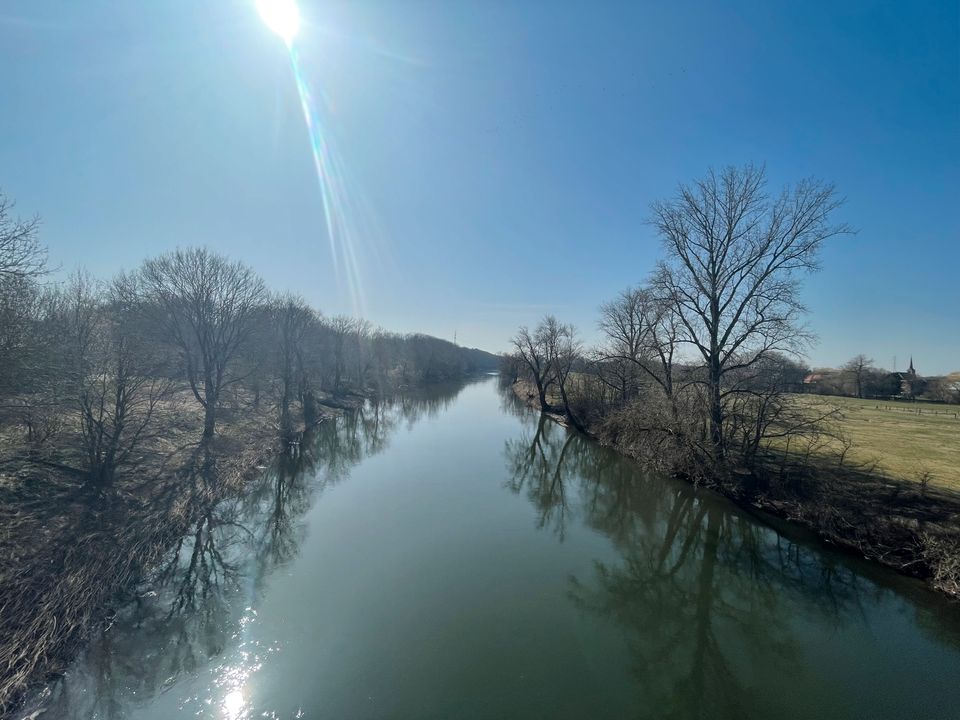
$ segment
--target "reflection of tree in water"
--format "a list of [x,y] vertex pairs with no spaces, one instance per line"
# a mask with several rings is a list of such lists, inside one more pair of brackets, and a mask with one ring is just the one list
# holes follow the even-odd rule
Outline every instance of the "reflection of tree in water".
[[461,383],[442,383],[425,388],[415,388],[396,395],[385,401],[392,406],[396,406],[408,428],[413,427],[416,423],[425,418],[431,419],[437,417],[439,413],[449,408],[459,392],[465,386]]
[[505,442],[505,453],[511,473],[506,486],[515,493],[525,492],[538,511],[538,528],[550,527],[563,540],[565,532],[568,503],[564,475],[568,461],[567,457],[574,435],[565,433],[541,414],[532,438],[529,433]]
[[49,695],[42,703],[50,717],[126,717],[137,700],[146,700],[185,674],[190,674],[213,659],[237,648],[256,593],[273,569],[295,558],[306,530],[303,518],[320,491],[347,478],[352,468],[366,457],[386,450],[390,436],[401,425],[435,414],[452,402],[456,387],[432,395],[425,393],[372,402],[307,431],[238,497],[223,499],[217,454],[206,445],[197,446],[177,472],[178,481],[156,499],[154,513],[188,518],[188,524],[150,578],[137,589],[134,600],[118,611],[111,624],[92,639],[81,662],[49,689]]
[[501,376],[498,395],[499,399],[499,409],[504,414],[528,420],[533,419],[535,422],[541,414],[539,409],[534,409],[519,398],[514,391],[512,385],[502,383],[505,376]]
[[632,670],[641,694],[638,705],[650,717],[741,716],[757,708],[757,698],[750,695],[749,669],[774,661],[790,668],[798,659],[801,645],[791,621],[806,608],[840,625],[856,613],[862,592],[879,592],[860,582],[850,569],[829,557],[816,554],[736,512],[714,496],[695,493],[691,488],[661,478],[644,476],[636,466],[541,417],[533,432],[505,444],[510,490],[524,492],[536,509],[541,527],[550,527],[562,536],[565,525],[577,517],[609,537],[622,555],[620,564],[597,563],[594,579],[571,578],[571,597],[579,607],[611,620],[626,633],[633,662]]

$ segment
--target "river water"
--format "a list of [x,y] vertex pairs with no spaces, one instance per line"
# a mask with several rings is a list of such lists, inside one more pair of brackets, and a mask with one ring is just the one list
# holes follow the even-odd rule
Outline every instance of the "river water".
[[524,408],[491,379],[380,403],[326,423],[263,474],[247,495],[213,506],[130,604],[121,609],[61,680],[28,703],[26,714],[45,709],[39,718],[334,718],[338,719],[559,718],[960,718],[960,608],[912,581],[766,526],[719,498],[675,481],[647,475],[635,465]]

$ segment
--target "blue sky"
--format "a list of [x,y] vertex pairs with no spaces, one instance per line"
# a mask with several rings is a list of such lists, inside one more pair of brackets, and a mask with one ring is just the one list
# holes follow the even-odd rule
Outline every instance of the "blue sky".
[[[902,369],[911,353],[921,374],[960,369],[960,12],[957,2],[656,2],[301,2],[303,25],[296,43],[305,80],[322,102],[323,135],[342,163],[365,316],[391,330],[419,330],[500,351],[519,324],[532,324],[548,309],[594,338],[597,305],[645,277],[659,255],[659,243],[645,220],[649,204],[714,165],[766,162],[772,188],[811,174],[834,182],[848,201],[839,217],[860,229],[826,248],[821,272],[805,283],[810,324],[821,338],[809,361],[835,365],[862,351],[889,368],[895,354]],[[51,258],[67,270],[81,264],[104,276],[179,245],[203,244],[256,266],[272,287],[298,292],[326,313],[353,312],[355,302],[333,267],[318,184],[287,49],[260,21],[252,0],[126,2],[5,0],[0,7],[0,185],[24,214],[40,213]]]

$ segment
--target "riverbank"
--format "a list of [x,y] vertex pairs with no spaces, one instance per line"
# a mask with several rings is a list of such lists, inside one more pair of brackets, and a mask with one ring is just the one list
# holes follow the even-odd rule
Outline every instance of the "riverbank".
[[[151,434],[138,450],[138,458],[119,472],[110,487],[92,490],[82,470],[81,442],[73,418],[63,418],[60,430],[41,446],[27,443],[14,425],[0,428],[0,517],[0,718],[12,717],[25,695],[63,674],[94,632],[113,623],[120,608],[143,600],[139,594],[175,571],[176,562],[202,584],[204,571],[227,580],[230,572],[211,538],[226,521],[218,508],[231,499],[247,496],[267,473],[281,467],[284,474],[307,461],[305,447],[321,425],[347,416],[366,421],[368,404],[374,425],[386,427],[377,408],[425,393],[437,394],[436,385],[460,387],[475,377],[467,374],[460,381],[399,387],[385,394],[376,390],[313,394],[308,408],[292,403],[289,424],[281,423],[276,405],[240,392],[220,409],[215,438],[202,440],[203,415],[186,388],[172,394],[158,406],[154,421],[164,431]],[[191,591],[177,601],[188,605],[196,601]]]
[[[898,572],[922,579],[932,588],[954,598],[960,598],[960,496],[940,488],[921,487],[884,478],[854,468],[832,467],[811,462],[786,465],[782,462],[760,465],[761,470],[748,473],[734,467],[730,480],[713,482],[712,488],[748,510],[767,513],[805,528],[827,543],[881,564]],[[656,464],[660,470],[671,472],[668,462],[648,457],[645,450],[627,445],[616,435],[608,433],[602,422],[581,429],[590,438],[643,464]],[[511,385],[512,392],[522,401],[534,409],[540,409],[535,390],[530,383],[519,379]],[[553,420],[568,426],[563,414],[544,413]]]
[[239,492],[251,475],[270,461],[280,447],[272,427],[261,414],[246,413],[231,420],[223,420],[217,436],[210,443],[193,442],[174,430],[137,473],[118,477],[107,493],[91,496],[63,453],[49,452],[42,457],[5,462],[0,501],[3,531],[0,543],[3,561],[0,571],[0,596],[4,601],[0,613],[0,715],[10,712],[28,689],[61,673],[81,647],[92,628],[107,620],[111,610],[161,558],[164,552],[190,529],[198,513],[233,492]]
[[[289,438],[283,439],[275,408],[265,403],[223,408],[214,439],[199,440],[202,417],[185,392],[158,407],[158,421],[165,430],[140,447],[136,461],[117,475],[110,487],[92,492],[82,473],[72,431],[62,431],[54,441],[37,448],[21,441],[11,432],[3,437],[0,467],[0,699],[0,717],[8,717],[29,690],[61,674],[84,645],[92,630],[108,622],[116,608],[136,598],[135,588],[152,573],[171,548],[192,532],[195,549],[201,541],[205,516],[211,527],[210,510],[224,499],[240,495],[284,451],[295,449],[308,426],[297,407]],[[367,398],[357,394],[318,397],[310,423],[311,427],[363,405]]]
[[287,718],[321,712],[330,717],[384,716],[399,720],[426,718],[619,718],[657,716],[735,718],[856,718],[947,717],[960,699],[960,617],[951,601],[873,563],[827,551],[797,532],[761,522],[722,497],[661,475],[528,409],[489,380],[458,387],[419,389],[370,404],[317,427],[301,444],[196,523],[106,625],[98,626],[64,676],[27,700],[16,720],[31,716],[78,720],[102,717],[166,720],[183,715]]

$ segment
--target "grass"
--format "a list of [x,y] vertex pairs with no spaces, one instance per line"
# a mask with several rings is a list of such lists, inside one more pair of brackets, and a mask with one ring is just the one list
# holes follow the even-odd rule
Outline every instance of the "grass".
[[[841,411],[835,427],[852,443],[847,455],[848,460],[868,464],[875,462],[879,471],[894,480],[918,482],[927,474],[931,486],[960,493],[960,406],[918,402],[914,403],[829,396],[799,395],[798,400],[818,408],[835,407]],[[842,450],[841,442],[834,442],[832,450]]]

